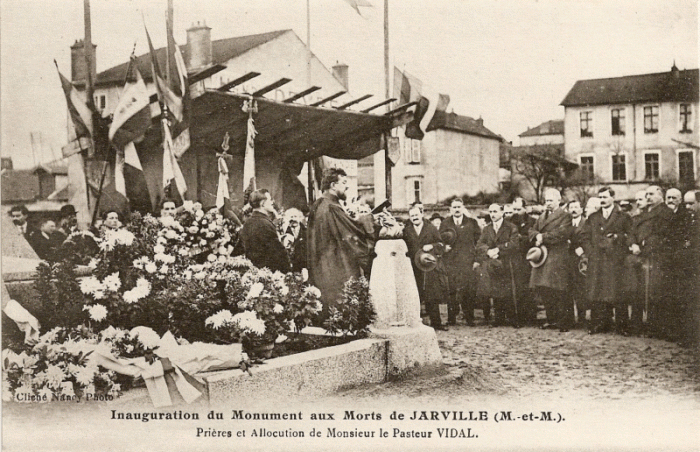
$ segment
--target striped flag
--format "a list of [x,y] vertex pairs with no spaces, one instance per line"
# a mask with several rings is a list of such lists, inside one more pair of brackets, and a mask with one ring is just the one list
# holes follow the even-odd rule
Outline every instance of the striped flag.
[[85,138],[91,138],[92,113],[71,82],[62,75],[55,60],[54,60],[66,99],[68,109],[74,129],[76,139]]
[[395,67],[394,70],[394,95],[399,101],[400,105],[412,102],[417,102],[413,120],[406,125],[405,136],[412,139],[422,140],[427,131],[433,130],[431,123],[436,111],[445,111],[450,99],[448,95],[438,93],[422,83],[419,79]]
[[166,195],[170,189],[170,194],[173,199],[177,198],[172,192],[173,188],[177,189],[180,198],[183,199],[187,190],[187,185],[173,151],[173,145],[171,133],[166,119],[162,119],[165,138],[163,144],[163,187]]
[[167,38],[167,50],[170,62],[169,69],[169,90],[177,96],[180,102],[179,109],[179,117],[171,123],[173,140],[173,151],[176,157],[182,156],[190,147],[190,113],[191,107],[189,85],[186,66],[180,48],[174,40],[173,27],[171,23],[166,20]]
[[151,123],[150,101],[148,91],[139,71],[136,67],[133,54],[130,64],[135,76],[135,81],[129,81],[128,78],[116,108],[113,115],[113,119],[109,129],[109,139],[117,148],[121,149],[129,143],[144,135]]

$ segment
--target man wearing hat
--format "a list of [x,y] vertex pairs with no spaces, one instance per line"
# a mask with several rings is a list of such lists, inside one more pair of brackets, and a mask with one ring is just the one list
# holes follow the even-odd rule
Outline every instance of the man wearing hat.
[[[549,187],[544,193],[545,201],[545,212],[538,217],[528,236],[535,248],[528,251],[527,257],[533,267],[531,274],[530,285],[540,296],[545,307],[548,321],[541,327],[548,329],[559,328],[561,332],[568,332],[569,325],[565,323],[569,317],[567,310],[568,302],[566,292],[569,280],[568,266],[568,242],[571,237],[572,229],[572,223],[570,214],[560,207],[561,195],[559,191]],[[560,320],[564,323],[559,324]]]
[[[451,201],[450,208],[451,216],[443,220],[440,229],[440,235],[446,245],[445,249],[444,262],[448,276],[449,288],[448,325],[456,325],[456,318],[461,306],[466,324],[470,326],[474,326],[474,314],[476,294],[476,284],[477,280],[475,269],[479,264],[475,261],[476,253],[476,245],[481,233],[480,229],[476,220],[465,215],[464,203],[461,198],[457,197]],[[446,241],[447,236],[450,240]]]
[[535,224],[535,219],[528,214],[526,209],[527,203],[523,198],[517,196],[512,203],[513,215],[509,221],[517,227],[520,238],[519,242],[517,258],[512,259],[514,270],[516,289],[516,294],[518,302],[518,319],[520,325],[535,325],[537,320],[537,308],[532,291],[529,286],[532,267],[526,259],[526,255],[531,244],[528,239],[529,230]]
[[430,318],[431,325],[434,329],[446,331],[447,327],[443,326],[440,315],[439,305],[445,298],[447,278],[441,256],[444,247],[440,240],[439,232],[432,224],[425,222],[422,209],[418,206],[414,206],[409,209],[409,221],[403,228],[403,238],[407,246],[407,255],[411,261],[418,289],[420,301],[424,304],[426,312]]
[[478,259],[481,264],[482,272],[482,278],[489,282],[481,295],[493,298],[494,302],[494,326],[505,326],[507,321],[513,326],[518,327],[519,325],[516,314],[518,310],[518,302],[515,292],[513,266],[511,260],[518,257],[519,234],[516,226],[504,219],[504,210],[502,205],[492,204],[489,208],[491,223],[485,227],[477,244]]
[[612,325],[613,309],[615,309],[615,319],[616,329],[621,333],[628,329],[628,314],[627,305],[621,290],[621,275],[623,274],[624,260],[627,253],[627,239],[631,229],[631,218],[614,203],[614,190],[609,187],[601,187],[598,191],[598,197],[601,202],[601,209],[590,216],[587,220],[583,233],[583,246],[589,259],[586,282],[588,300],[591,304],[591,324],[589,328],[589,334],[609,331]]
[[68,204],[61,207],[60,212],[60,216],[59,231],[63,233],[66,237],[70,235],[78,230],[77,219],[77,212],[74,206],[70,204]]

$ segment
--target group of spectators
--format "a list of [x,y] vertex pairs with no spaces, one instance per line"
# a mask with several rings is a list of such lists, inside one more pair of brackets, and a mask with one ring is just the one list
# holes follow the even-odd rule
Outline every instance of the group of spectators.
[[[435,215],[427,223],[421,204],[411,206],[404,233],[422,301],[435,329],[447,329],[440,320],[439,305],[447,300],[447,325],[455,325],[460,309],[466,325],[474,325],[474,309],[482,309],[487,322],[491,322],[490,313],[493,302],[493,326],[520,326],[529,325],[566,332],[578,324],[592,334],[614,332],[625,335],[643,335],[689,344],[697,343],[700,297],[700,213],[698,209],[698,192],[689,192],[684,196],[674,187],[665,192],[657,185],[636,193],[635,205],[631,213],[623,211],[615,200],[615,191],[609,187],[600,188],[596,197],[590,198],[584,211],[579,200],[563,202],[559,190],[545,190],[545,211],[538,215],[527,213],[525,200],[518,198],[510,205],[492,204],[488,210],[490,222],[481,228],[476,220],[467,216],[462,199],[456,198],[450,203],[450,216],[442,220]],[[546,321],[538,321],[539,304],[544,306]]]

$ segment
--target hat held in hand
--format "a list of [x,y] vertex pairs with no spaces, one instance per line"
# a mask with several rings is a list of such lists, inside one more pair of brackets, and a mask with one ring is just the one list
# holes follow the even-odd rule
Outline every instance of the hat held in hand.
[[446,245],[453,246],[456,240],[457,234],[455,230],[451,228],[447,228],[447,229],[440,231],[440,240]]
[[437,257],[434,252],[430,251],[419,250],[416,254],[414,258],[414,262],[417,268],[424,272],[429,272],[433,270],[437,267]]
[[542,245],[538,247],[533,247],[528,250],[526,256],[526,260],[528,260],[530,264],[533,268],[537,268],[543,265],[547,258],[548,252],[546,247]]

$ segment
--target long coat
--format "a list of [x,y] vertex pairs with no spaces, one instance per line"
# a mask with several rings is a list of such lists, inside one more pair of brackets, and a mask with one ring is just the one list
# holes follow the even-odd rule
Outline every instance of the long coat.
[[572,226],[572,232],[571,237],[569,240],[569,266],[570,278],[569,282],[570,286],[570,292],[576,292],[577,300],[585,299],[585,292],[586,282],[585,284],[586,277],[580,273],[579,268],[580,257],[576,254],[575,250],[580,247],[583,249],[584,229],[588,220],[582,217],[580,218],[578,226]]
[[66,237],[61,231],[54,231],[48,238],[44,236],[40,230],[31,231],[31,234],[28,239],[29,243],[40,258],[46,260],[53,261],[57,259],[56,252],[63,242]]
[[586,281],[587,296],[590,301],[597,302],[613,302],[619,299],[625,258],[628,253],[627,244],[627,238],[630,232],[632,224],[631,217],[620,210],[618,206],[613,206],[612,211],[608,219],[604,218],[602,209],[594,213],[587,219],[583,233],[583,240],[584,248],[589,259],[588,270]]
[[569,268],[568,243],[573,229],[570,214],[559,207],[548,215],[542,214],[537,220],[529,232],[529,240],[534,241],[538,233],[542,233],[543,243],[548,251],[548,256],[542,266],[531,269],[530,288],[545,287],[561,291],[567,290],[569,282]]
[[329,307],[336,304],[345,283],[352,277],[358,278],[367,274],[368,266],[371,262],[378,233],[371,222],[371,216],[362,217],[360,222],[353,221],[341,206],[336,196],[326,192],[312,206],[308,217],[307,236],[307,258],[310,282],[321,291],[323,304],[323,317],[327,316]]
[[519,289],[527,288],[529,285],[532,268],[525,258],[527,252],[531,245],[528,236],[530,228],[535,225],[535,219],[526,214],[522,215],[517,214],[512,216],[509,221],[517,227],[519,235],[518,251],[518,255],[512,259],[516,284]]
[[450,291],[463,290],[467,289],[476,290],[476,273],[473,268],[476,256],[476,245],[481,233],[480,229],[476,220],[465,215],[462,219],[460,226],[458,228],[451,216],[442,221],[439,231],[442,233],[449,229],[453,230],[456,234],[456,238],[451,250],[445,253],[444,258],[444,263],[447,271]]
[[[409,222],[404,226],[403,233],[403,238],[407,246],[407,256],[411,262],[420,297],[423,302],[434,300],[442,300],[446,297],[447,281],[447,276],[442,259],[440,256],[440,252],[444,247],[440,239],[439,233],[437,228],[428,222],[424,221],[420,234],[416,233],[415,226]],[[434,270],[427,272],[420,270],[416,265],[414,259],[416,255],[425,245],[432,245],[437,252],[438,258],[437,266]]]
[[[483,295],[488,297],[499,298],[512,298],[513,284],[515,278],[513,265],[513,261],[519,257],[519,247],[520,237],[517,227],[511,223],[504,220],[497,233],[492,224],[486,225],[477,244],[477,258],[488,275],[489,282]],[[498,259],[489,258],[486,251],[498,247],[499,255]]]
[[241,241],[244,247],[246,256],[256,267],[261,268],[266,267],[273,271],[289,272],[291,268],[286,250],[278,238],[277,231],[269,217],[261,212],[255,211],[246,221],[240,232]]
[[[637,244],[641,249],[641,255],[649,269],[649,294],[651,298],[658,299],[665,295],[666,282],[665,275],[668,271],[667,266],[668,244],[667,240],[669,223],[674,212],[663,202],[651,208],[639,215],[636,226],[632,231],[631,237],[628,238],[628,245]],[[642,275],[641,290],[645,289]]]

